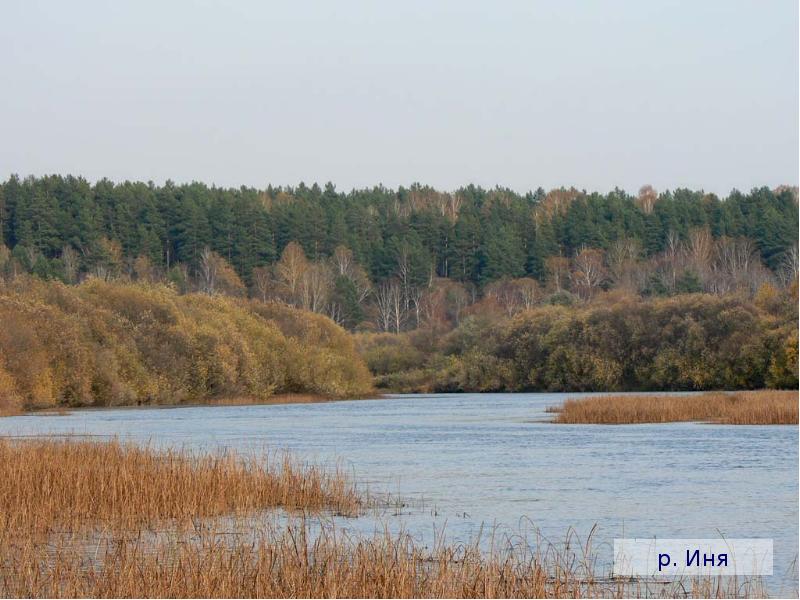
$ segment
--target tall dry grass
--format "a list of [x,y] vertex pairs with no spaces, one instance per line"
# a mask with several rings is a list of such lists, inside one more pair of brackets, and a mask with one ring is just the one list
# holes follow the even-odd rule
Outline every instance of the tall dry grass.
[[712,392],[690,396],[640,395],[613,395],[567,400],[561,408],[550,409],[558,414],[554,422],[578,424],[611,424],[660,423],[684,421],[704,421],[735,425],[798,424],[798,391],[763,390],[744,392]]
[[283,458],[279,464],[257,465],[231,453],[220,457],[184,455],[110,443],[35,440],[20,442],[0,441],[0,597],[552,597],[757,597],[765,594],[756,579],[742,582],[707,579],[661,583],[621,581],[595,576],[596,559],[589,543],[577,543],[573,535],[557,546],[513,538],[494,544],[488,555],[481,551],[480,539],[470,545],[452,545],[439,541],[430,549],[406,535],[378,531],[372,536],[351,536],[335,526],[308,522],[304,516],[273,524],[254,510],[272,507],[356,511],[361,503],[347,479]]
[[0,558],[4,566],[0,578],[0,595],[36,597],[228,597],[325,598],[340,597],[409,598],[491,598],[758,597],[766,595],[760,581],[753,579],[741,581],[706,578],[666,582],[617,580],[595,576],[591,551],[583,548],[547,546],[544,551],[520,543],[486,555],[476,545],[438,545],[428,550],[405,534],[376,533],[366,537],[351,537],[330,527],[315,535],[303,521],[281,529],[250,532],[237,541],[228,530],[201,529],[191,535],[179,533],[154,541],[140,533],[107,539],[82,547],[64,539],[47,547],[28,543],[17,544],[9,553],[7,546],[0,546]]
[[247,460],[233,452],[217,455],[193,456],[175,451],[160,452],[121,443],[60,440],[0,441],[0,529],[16,529],[28,532],[48,532],[55,528],[75,530],[85,523],[120,530],[130,530],[168,519],[184,522],[199,518],[253,511],[276,507],[314,511],[329,510],[350,515],[358,513],[362,501],[350,479],[340,472],[329,472],[312,465],[303,465],[286,454],[269,454],[262,461]]

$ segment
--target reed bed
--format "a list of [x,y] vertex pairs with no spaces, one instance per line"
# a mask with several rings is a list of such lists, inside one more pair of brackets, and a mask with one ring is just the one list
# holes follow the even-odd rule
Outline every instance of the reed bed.
[[[0,441],[0,597],[452,597],[456,598],[523,597],[761,597],[765,591],[757,579],[738,581],[711,579],[665,582],[617,580],[596,575],[596,556],[589,540],[581,544],[573,534],[557,545],[516,537],[493,543],[487,553],[480,539],[469,545],[453,545],[440,538],[431,549],[407,535],[378,531],[371,535],[348,535],[325,516],[311,520],[305,515],[331,510],[355,515],[363,503],[347,478],[282,457],[279,463],[258,464],[231,453],[220,456],[194,456],[106,442],[64,440]],[[287,520],[269,520],[261,510],[269,507],[300,508],[301,512],[287,512]]]
[[549,547],[544,551],[519,543],[485,555],[477,545],[436,545],[432,550],[424,549],[408,535],[376,532],[373,536],[352,538],[331,527],[313,536],[305,522],[290,524],[284,529],[249,534],[244,540],[231,542],[229,533],[206,529],[153,543],[136,535],[100,541],[96,546],[78,551],[66,541],[45,546],[27,543],[0,547],[0,594],[7,596],[46,597],[237,597],[316,598],[339,597],[561,598],[684,597],[762,597],[765,591],[758,580],[736,581],[709,578],[668,582],[635,582],[595,577],[591,551],[581,546]]
[[85,522],[120,530],[131,530],[167,519],[185,523],[198,518],[254,511],[278,507],[290,510],[317,511],[328,510],[351,516],[359,511],[362,501],[351,480],[340,471],[330,472],[316,466],[301,464],[286,454],[269,454],[261,461],[247,459],[233,452],[216,455],[193,455],[171,450],[158,452],[151,449],[111,442],[64,440],[0,441],[0,529],[21,529],[26,531],[47,532],[56,528],[73,530]]
[[554,422],[572,424],[613,424],[660,423],[686,421],[702,421],[734,425],[755,425],[798,424],[798,391],[763,390],[743,392],[713,392],[689,396],[639,395],[613,395],[567,400],[562,407],[549,410],[558,414]]

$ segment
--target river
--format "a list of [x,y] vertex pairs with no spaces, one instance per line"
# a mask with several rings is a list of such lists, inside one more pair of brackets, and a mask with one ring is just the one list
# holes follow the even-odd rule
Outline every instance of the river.
[[[0,419],[0,435],[74,434],[129,439],[159,447],[168,446],[207,451],[230,447],[245,452],[287,448],[310,461],[331,465],[339,461],[352,470],[360,484],[375,492],[387,492],[407,500],[406,508],[380,516],[393,529],[402,528],[425,541],[444,528],[450,540],[465,541],[490,527],[507,534],[534,526],[549,540],[560,541],[571,526],[584,538],[595,524],[594,545],[609,548],[615,537],[716,538],[774,538],[775,575],[767,580],[772,592],[797,590],[798,514],[798,426],[731,426],[696,423],[629,425],[555,425],[545,409],[581,394],[445,394],[441,395],[398,395],[379,400],[361,400],[314,404],[84,410],[62,415],[28,415]],[[363,517],[349,527],[364,529],[373,525]]]

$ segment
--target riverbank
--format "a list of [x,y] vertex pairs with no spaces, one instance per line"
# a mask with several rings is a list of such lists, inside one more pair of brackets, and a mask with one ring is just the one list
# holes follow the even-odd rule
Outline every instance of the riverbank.
[[152,404],[88,407],[84,406],[72,408],[64,407],[44,407],[25,410],[17,408],[12,410],[0,411],[0,417],[5,417],[25,415],[39,415],[43,416],[66,415],[74,412],[116,410],[167,409],[174,409],[207,406],[245,406],[304,404],[317,404],[365,400],[382,399],[387,398],[387,394],[379,393],[369,394],[348,398],[338,398],[311,394],[295,393],[286,393],[264,398],[244,397],[240,396],[232,397],[211,398],[200,401],[188,402],[177,404]]
[[798,391],[761,390],[744,392],[711,392],[689,396],[666,396],[657,394],[615,395],[597,396],[579,399],[569,399],[560,407],[553,407],[547,410],[556,414],[554,423],[571,424],[611,424],[664,423],[688,421],[701,421],[732,425],[798,425]]
[[381,393],[367,394],[345,398],[339,398],[312,394],[294,393],[285,393],[272,396],[265,399],[245,397],[230,397],[210,399],[194,403],[188,403],[180,406],[238,406],[261,405],[298,404],[311,404],[374,399],[383,399],[387,396]]

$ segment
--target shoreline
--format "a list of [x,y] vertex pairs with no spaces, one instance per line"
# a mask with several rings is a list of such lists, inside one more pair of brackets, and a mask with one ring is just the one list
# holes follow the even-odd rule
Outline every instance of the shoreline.
[[46,407],[40,407],[5,413],[0,413],[0,418],[19,416],[65,416],[74,412],[114,410],[171,409],[206,407],[224,407],[272,405],[308,404],[387,399],[388,395],[384,393],[377,393],[363,396],[346,398],[333,398],[315,394],[293,393],[285,393],[275,395],[265,399],[242,397],[227,397],[172,404],[134,404],[103,406],[82,406],[70,407],[66,406]]
[[[382,390],[372,394],[345,398],[333,398],[318,394],[296,393],[282,393],[263,399],[239,396],[215,398],[174,404],[148,404],[100,406],[83,406],[71,407],[63,406],[30,408],[0,413],[0,418],[19,416],[65,416],[75,412],[112,410],[171,409],[209,407],[258,406],[302,404],[315,404],[369,400],[386,400],[395,395],[446,396],[447,395],[471,395],[473,392],[432,393],[433,394],[395,392]],[[583,395],[582,401],[608,399],[612,401],[623,399],[637,401],[645,398],[685,396],[759,394],[770,392],[776,394],[799,393],[795,390],[781,390],[764,389],[743,391],[694,391],[680,392],[662,391],[640,392],[606,392],[600,391],[577,393]],[[565,405],[575,403],[575,398],[566,397],[561,405],[548,407],[545,412],[556,415],[555,419],[546,421],[555,424],[625,424],[646,423],[705,422],[713,424],[724,424],[726,423],[707,418],[691,418],[630,420],[623,418],[593,420],[585,417],[574,421],[562,421]],[[574,392],[474,392],[481,395],[496,393],[501,394],[570,394]],[[796,425],[796,421],[786,423],[769,423]],[[741,425],[763,423],[736,423]]]

